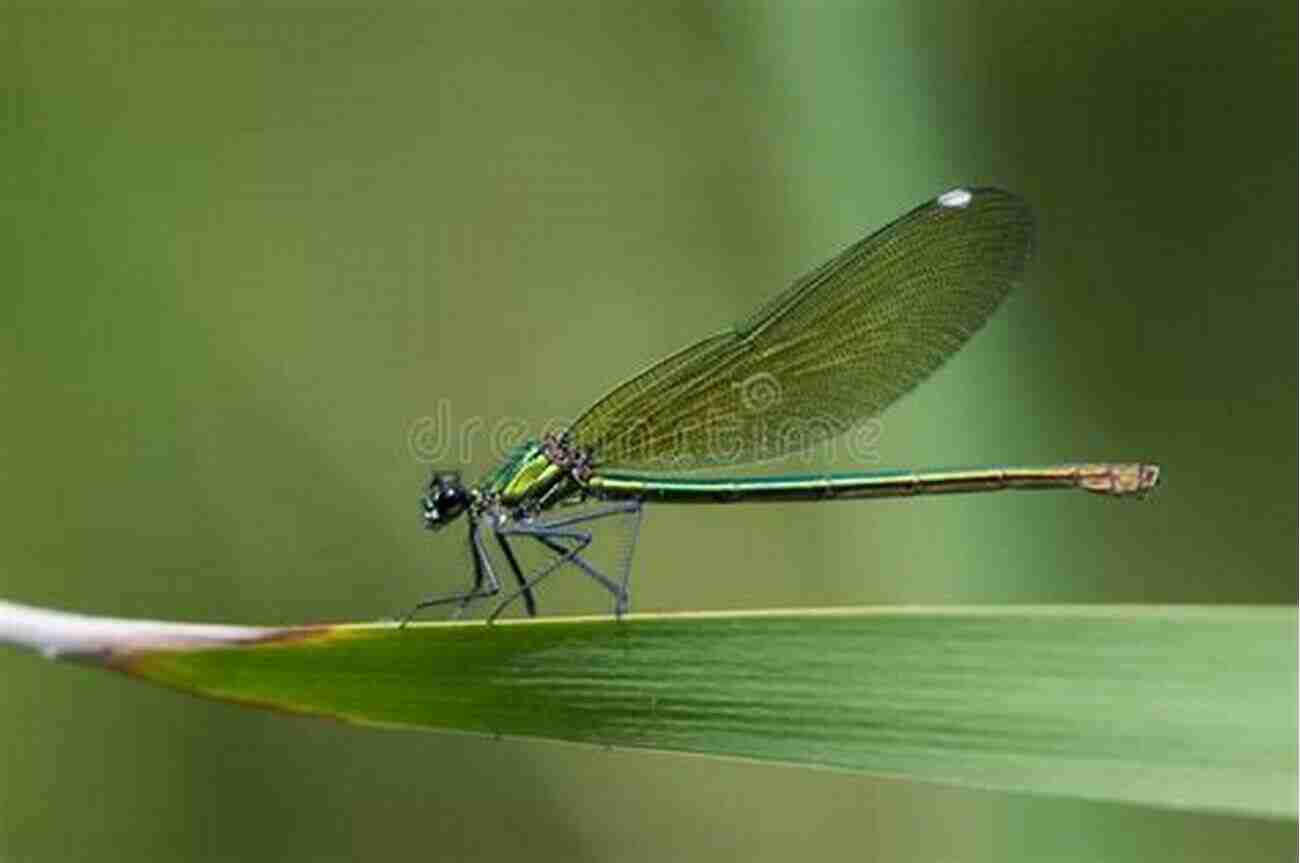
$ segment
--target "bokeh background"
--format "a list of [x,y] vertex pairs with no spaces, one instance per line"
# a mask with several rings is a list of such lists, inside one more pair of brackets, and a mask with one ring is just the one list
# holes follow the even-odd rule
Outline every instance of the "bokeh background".
[[[262,623],[374,619],[463,580],[461,537],[421,532],[417,502],[439,432],[452,432],[439,461],[479,473],[514,433],[569,416],[647,362],[739,319],[801,272],[921,201],[957,184],[999,184],[1027,196],[1039,217],[1039,249],[1025,285],[954,362],[883,417],[876,455],[882,467],[1148,458],[1164,464],[1165,486],[1137,505],[1080,495],[1007,495],[809,507],[656,508],[646,521],[634,580],[639,611],[897,603],[1296,602],[1297,277],[1296,10],[1294,4],[773,3],[752,2],[509,7],[176,11],[172,4],[134,3],[91,11],[6,4],[0,14],[0,526],[0,595],[13,600],[114,615]],[[817,771],[521,742],[356,729],[198,701],[100,673],[7,652],[0,656],[0,860],[443,858],[557,860],[773,859],[1295,859],[1295,824],[976,792]],[[605,602],[574,577],[543,594],[550,611],[593,610]]]

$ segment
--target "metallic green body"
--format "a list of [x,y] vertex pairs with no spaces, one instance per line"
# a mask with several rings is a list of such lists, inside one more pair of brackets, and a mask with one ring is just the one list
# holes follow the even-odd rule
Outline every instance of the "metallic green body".
[[502,464],[484,479],[478,488],[481,494],[508,508],[531,510],[542,509],[578,494],[580,490],[576,483],[563,468],[553,463],[544,452],[540,442],[533,440],[520,445],[510,452]]
[[789,502],[835,499],[852,499],[995,491],[1005,489],[1046,489],[1077,488],[1097,494],[1120,495],[1141,494],[1153,488],[1160,474],[1156,465],[1136,463],[1097,463],[1035,467],[1001,467],[913,472],[895,471],[849,474],[720,479],[704,478],[672,478],[643,474],[597,472],[583,486],[589,495],[603,499],[633,499],[669,503]]
[[886,471],[850,474],[725,478],[682,478],[651,474],[598,471],[581,483],[549,458],[540,442],[529,441],[513,450],[499,468],[484,479],[479,492],[505,507],[536,511],[584,497],[609,500],[635,500],[685,504],[743,502],[793,502],[833,499],[854,499],[983,492],[1010,489],[1032,490],[1076,488],[1099,494],[1122,495],[1145,493],[1157,483],[1159,470],[1155,465],[1136,463],[1099,463],[1025,467],[1002,467],[917,471]]

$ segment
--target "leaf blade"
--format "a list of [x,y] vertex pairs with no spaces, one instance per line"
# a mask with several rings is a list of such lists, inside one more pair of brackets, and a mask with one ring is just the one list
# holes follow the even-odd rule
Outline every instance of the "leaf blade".
[[425,624],[405,629],[373,625],[293,629],[228,648],[147,649],[117,654],[109,663],[135,676],[203,695],[367,724],[551,739],[585,744],[676,751],[832,768],[966,786],[1272,817],[1296,816],[1296,611],[1289,608],[1077,607],[881,609],[700,615],[635,616],[626,620],[560,619],[499,624]]

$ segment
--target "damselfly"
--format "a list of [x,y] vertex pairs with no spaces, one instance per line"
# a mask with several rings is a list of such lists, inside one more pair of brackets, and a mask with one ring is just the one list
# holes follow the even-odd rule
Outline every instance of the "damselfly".
[[[677,503],[790,502],[993,491],[1074,488],[1111,496],[1140,496],[1158,483],[1157,464],[1098,462],[1046,466],[848,473],[801,476],[704,478],[680,472],[706,467],[759,462],[803,451],[869,420],[936,370],[981,327],[1023,274],[1033,242],[1032,214],[1021,198],[994,188],[957,188],[928,201],[801,278],[739,325],[678,351],[612,390],[564,431],[521,446],[477,485],[464,485],[458,473],[436,471],[422,501],[426,528],[437,530],[466,515],[474,579],[466,592],[422,600],[411,613],[434,605],[457,604],[463,612],[472,602],[503,592],[484,537],[493,536],[516,585],[489,616],[492,620],[520,596],[529,615],[536,614],[535,586],[567,565],[586,575],[611,594],[616,616],[628,610],[631,555],[645,502]],[[587,555],[596,522],[629,519],[631,541],[616,571],[602,571]],[[515,542],[538,544],[548,560],[527,573],[516,555]]]

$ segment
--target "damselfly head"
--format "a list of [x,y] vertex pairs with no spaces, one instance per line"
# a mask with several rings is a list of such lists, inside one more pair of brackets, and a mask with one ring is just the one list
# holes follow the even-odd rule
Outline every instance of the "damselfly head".
[[422,498],[422,504],[425,527],[431,530],[436,530],[453,521],[469,507],[470,496],[457,473],[435,473],[429,485],[427,494]]

